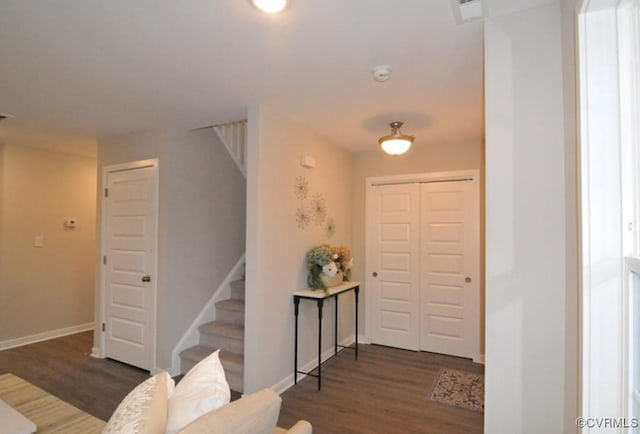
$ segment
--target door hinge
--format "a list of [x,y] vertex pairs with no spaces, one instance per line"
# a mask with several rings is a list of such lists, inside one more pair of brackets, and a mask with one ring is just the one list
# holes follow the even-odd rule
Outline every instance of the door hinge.
[[104,256],[103,257],[103,264],[106,265],[107,263],[107,259],[106,255]]
[[106,331],[106,325],[103,321],[102,326],[101,328],[103,333],[104,332]]
[[104,196],[107,197],[108,197],[108,192],[109,192],[108,188],[105,188],[104,191]]

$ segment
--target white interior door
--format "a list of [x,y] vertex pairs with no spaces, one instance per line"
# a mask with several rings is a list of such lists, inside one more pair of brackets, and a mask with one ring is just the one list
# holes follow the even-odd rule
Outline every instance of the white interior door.
[[421,219],[421,313],[420,350],[471,358],[479,357],[480,321],[480,248],[479,244],[478,203],[474,180],[438,182],[420,184]]
[[367,198],[367,245],[370,250],[367,254],[367,285],[368,311],[367,322],[369,339],[373,343],[414,350],[419,349],[419,206],[419,184],[406,184],[373,186]]
[[156,288],[157,204],[158,188],[157,165],[154,161],[141,167],[121,169],[105,169],[105,195],[103,203],[104,212],[103,216],[105,312],[105,356],[142,368],[151,370],[154,363],[155,341]]

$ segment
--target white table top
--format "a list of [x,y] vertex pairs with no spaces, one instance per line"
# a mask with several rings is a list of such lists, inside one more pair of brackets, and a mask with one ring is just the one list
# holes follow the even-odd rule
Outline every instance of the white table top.
[[36,432],[36,425],[0,399],[0,434],[30,434]]
[[349,281],[337,286],[329,288],[326,292],[322,289],[313,289],[309,288],[294,290],[292,295],[307,298],[311,298],[318,299],[327,298],[332,296],[352,289],[357,286],[360,286],[360,282],[354,281]]

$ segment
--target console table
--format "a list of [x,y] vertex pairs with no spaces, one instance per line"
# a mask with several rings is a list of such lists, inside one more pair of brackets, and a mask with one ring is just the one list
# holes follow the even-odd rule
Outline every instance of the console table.
[[[323,307],[325,299],[335,298],[335,319],[334,342],[334,355],[338,354],[338,348],[345,349],[354,349],[356,361],[358,357],[358,314],[359,282],[346,282],[341,285],[330,288],[326,291],[319,289],[314,290],[310,289],[301,289],[293,292],[293,296],[295,323],[294,375],[294,383],[297,383],[297,376],[299,373],[316,377],[318,382],[318,390],[321,390],[321,368],[322,362],[321,357],[322,349],[322,329]],[[318,354],[317,375],[311,373],[313,369],[308,372],[298,371],[298,326],[299,304],[301,299],[306,300],[316,300],[318,308]],[[338,345],[338,297],[340,294],[354,290],[355,300],[355,343],[354,348]]]

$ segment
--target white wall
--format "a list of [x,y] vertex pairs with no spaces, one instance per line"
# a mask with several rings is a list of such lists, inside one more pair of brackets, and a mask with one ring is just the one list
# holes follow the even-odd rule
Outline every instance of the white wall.
[[[245,394],[267,386],[286,387],[293,381],[294,345],[294,322],[292,290],[306,287],[307,268],[304,257],[308,249],[323,242],[352,246],[352,180],[353,162],[351,154],[289,120],[283,118],[263,107],[254,107],[249,112],[249,138],[247,194],[247,298],[245,336]],[[315,359],[317,348],[317,308],[315,303],[302,301],[300,307],[299,354],[300,366]],[[332,239],[327,238],[324,226],[317,226],[312,222],[304,230],[296,226],[296,210],[303,203],[310,205],[310,197],[315,193],[321,193],[325,198],[329,216],[335,220],[336,232]],[[340,296],[340,340],[353,336],[353,295]],[[331,349],[333,337],[333,302],[325,304],[324,315],[323,349]],[[309,184],[309,199],[299,201],[294,194],[294,182],[298,176],[305,176]],[[305,169],[299,165],[299,159],[304,153],[315,157],[317,164],[314,169]]]
[[485,431],[491,433],[559,433],[565,430],[565,361],[567,357],[567,288],[567,204],[563,97],[561,8],[558,3],[485,20],[486,161],[486,366]]
[[[86,326],[93,321],[93,285],[95,270],[92,255],[95,249],[96,159],[16,145],[6,144],[0,147],[0,274],[0,343],[14,340],[27,342],[36,335],[48,334],[59,330]],[[76,230],[64,229],[64,221],[70,218],[78,220]],[[44,236],[43,248],[34,247],[35,236]]]
[[[365,220],[366,178],[376,176],[386,176],[417,173],[436,172],[470,169],[483,169],[483,144],[479,142],[433,144],[420,143],[419,137],[412,149],[406,154],[400,157],[390,157],[383,153],[376,145],[372,151],[354,155],[353,189],[353,227],[354,279],[364,282],[365,278],[364,272],[366,260],[365,241]],[[366,315],[364,309],[359,318],[359,329],[364,335]],[[366,290],[361,292],[361,304],[365,306],[367,294]],[[482,325],[484,324],[484,305],[481,305]],[[484,215],[484,205],[480,213]],[[482,172],[481,178],[482,184],[484,175]],[[484,243],[481,249],[484,253]],[[481,200],[482,206],[485,201]]]
[[[137,133],[101,140],[98,149],[98,161],[100,174],[104,166],[152,158],[159,158],[159,202],[158,257],[157,368],[171,369],[171,353],[174,347],[215,290],[224,279],[243,253],[245,242],[245,180],[212,130],[181,131],[174,128]],[[100,331],[96,328],[96,343],[99,342]]]

